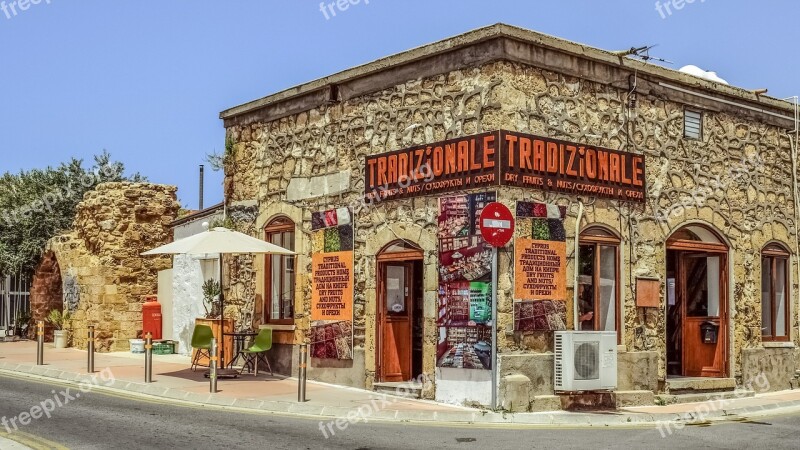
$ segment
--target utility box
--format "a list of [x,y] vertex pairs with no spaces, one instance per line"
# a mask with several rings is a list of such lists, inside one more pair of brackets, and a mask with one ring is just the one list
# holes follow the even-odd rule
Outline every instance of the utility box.
[[142,307],[143,321],[143,333],[142,337],[146,338],[148,332],[152,334],[153,341],[162,339],[162,310],[161,305],[158,301],[157,296],[147,296],[145,302]]

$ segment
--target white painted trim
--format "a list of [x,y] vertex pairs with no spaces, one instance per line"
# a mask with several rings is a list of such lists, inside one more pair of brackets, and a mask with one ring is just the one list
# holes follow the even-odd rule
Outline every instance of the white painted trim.
[[767,349],[772,348],[795,348],[795,344],[792,342],[763,342],[762,344],[763,348]]
[[295,331],[296,329],[296,325],[291,325],[271,324],[263,324],[259,326],[259,329],[271,329],[274,331]]

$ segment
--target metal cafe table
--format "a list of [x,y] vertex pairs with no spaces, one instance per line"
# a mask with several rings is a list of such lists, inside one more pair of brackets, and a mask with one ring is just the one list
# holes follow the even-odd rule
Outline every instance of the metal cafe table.
[[235,364],[240,358],[244,359],[243,351],[248,348],[248,342],[252,340],[258,333],[251,331],[244,331],[240,332],[229,332],[223,333],[223,335],[232,337],[234,341],[234,349],[235,355],[228,364],[228,368],[233,368]]

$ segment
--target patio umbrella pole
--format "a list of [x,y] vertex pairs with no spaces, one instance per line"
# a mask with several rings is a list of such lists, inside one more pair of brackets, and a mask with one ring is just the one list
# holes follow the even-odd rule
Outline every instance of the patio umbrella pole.
[[220,338],[218,339],[219,355],[219,363],[216,372],[216,378],[237,378],[239,375],[238,371],[234,369],[226,369],[225,358],[225,316],[224,318],[225,310],[224,292],[223,283],[224,279],[223,274],[224,267],[223,260],[223,253],[219,253],[219,265],[220,287]]
[[224,291],[223,284],[224,280],[223,273],[223,255],[221,252],[219,255],[219,265],[220,287],[220,315],[221,319],[220,328],[221,338],[220,359],[220,368],[225,369],[225,363],[224,353],[225,345],[224,334],[225,332],[224,328],[225,324],[224,321],[225,319],[224,314],[225,310],[224,297]]

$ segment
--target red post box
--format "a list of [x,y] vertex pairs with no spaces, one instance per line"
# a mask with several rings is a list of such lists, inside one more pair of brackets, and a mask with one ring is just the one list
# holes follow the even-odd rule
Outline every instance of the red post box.
[[142,308],[143,320],[143,336],[146,336],[148,332],[152,333],[153,340],[158,340],[162,339],[162,312],[160,303],[158,301],[157,296],[147,296]]

